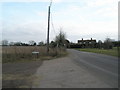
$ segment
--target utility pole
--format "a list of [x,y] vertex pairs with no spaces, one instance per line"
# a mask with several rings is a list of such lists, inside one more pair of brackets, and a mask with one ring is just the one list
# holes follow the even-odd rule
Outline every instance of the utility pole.
[[51,1],[51,2],[48,8],[48,25],[47,38],[47,54],[49,54],[49,36],[50,24],[50,7],[51,9],[52,0]]

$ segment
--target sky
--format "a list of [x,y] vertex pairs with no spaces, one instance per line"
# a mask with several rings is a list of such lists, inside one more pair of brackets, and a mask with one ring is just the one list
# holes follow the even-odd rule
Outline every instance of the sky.
[[[116,40],[118,40],[118,1],[120,0],[53,0],[53,2],[51,7],[51,11],[50,32],[50,41],[53,40],[58,33],[61,28],[63,30],[62,31],[66,33],[66,38],[71,42],[77,42],[77,40],[84,39],[91,39],[91,38],[104,41],[106,37],[107,38],[110,38]],[[47,28],[48,12],[48,8],[50,0],[1,0],[0,3],[0,13],[1,11],[0,18],[0,29],[0,34],[2,35],[2,39],[6,39],[10,42],[14,42],[18,41],[27,42],[31,40],[38,42],[42,41],[46,42],[47,36]]]

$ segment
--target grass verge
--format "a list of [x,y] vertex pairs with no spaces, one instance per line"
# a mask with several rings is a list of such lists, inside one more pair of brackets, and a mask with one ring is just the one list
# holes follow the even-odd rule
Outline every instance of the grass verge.
[[107,55],[114,56],[118,57],[118,48],[116,47],[115,47],[112,49],[107,50],[103,49],[90,48],[83,48],[85,49],[81,48],[77,49],[76,50],[88,52],[96,53],[103,54]]
[[[49,60],[65,56],[67,55],[67,53],[65,49],[66,48],[50,48],[49,50],[49,54],[45,51],[47,51],[46,47],[42,46],[6,46],[2,47],[2,63],[9,63],[24,62],[39,61],[45,60]],[[32,52],[35,51],[39,52],[39,54],[37,55],[33,55]]]

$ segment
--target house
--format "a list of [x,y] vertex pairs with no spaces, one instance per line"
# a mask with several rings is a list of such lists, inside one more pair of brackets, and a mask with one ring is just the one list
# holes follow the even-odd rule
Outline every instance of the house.
[[96,40],[93,40],[92,38],[89,40],[83,40],[83,37],[82,40],[78,40],[78,44],[83,48],[94,48],[96,44]]

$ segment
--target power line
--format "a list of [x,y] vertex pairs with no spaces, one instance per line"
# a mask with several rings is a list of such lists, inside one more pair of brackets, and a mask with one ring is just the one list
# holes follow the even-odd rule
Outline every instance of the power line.
[[[53,22],[52,13],[50,11],[51,17],[51,23],[54,33],[56,34]],[[52,0],[51,0],[50,4],[50,8],[52,5]]]
[[54,32],[55,36],[56,34],[56,33],[53,21],[52,14],[51,12],[51,22],[52,28]]
[[[51,21],[51,23],[52,29],[56,37],[56,33],[53,21],[53,17],[52,12],[50,12],[51,16],[50,15]],[[50,7],[52,4],[52,0],[51,0]]]
[[50,4],[50,8],[52,5],[52,0],[51,0]]

